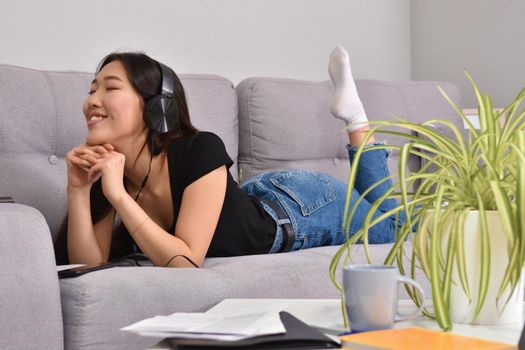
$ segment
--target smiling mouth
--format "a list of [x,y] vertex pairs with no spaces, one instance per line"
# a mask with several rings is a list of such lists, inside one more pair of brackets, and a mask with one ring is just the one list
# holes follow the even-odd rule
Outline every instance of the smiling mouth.
[[94,125],[94,124],[106,119],[107,119],[107,116],[101,115],[90,115],[87,121],[88,126],[90,125]]
[[96,120],[100,120],[108,118],[106,117],[108,116],[100,115],[91,115],[88,119],[88,121]]

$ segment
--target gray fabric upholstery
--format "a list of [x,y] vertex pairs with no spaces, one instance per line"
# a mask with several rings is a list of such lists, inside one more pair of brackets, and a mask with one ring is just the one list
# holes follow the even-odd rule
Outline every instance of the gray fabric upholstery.
[[191,119],[194,126],[203,131],[211,131],[217,134],[224,142],[228,153],[234,162],[234,165],[230,168],[233,178],[237,179],[238,134],[237,103],[237,96],[232,82],[222,77],[213,75],[181,74],[180,77],[185,90]]
[[63,330],[59,286],[53,254],[50,232],[43,216],[33,208],[18,204],[0,204],[0,349],[63,349]]
[[88,91],[92,75],[83,73],[47,72],[11,66],[0,65],[0,167],[2,174],[2,189],[5,195],[13,197],[16,201],[39,209],[44,215],[54,236],[62,220],[66,209],[66,197],[65,193],[66,179],[65,154],[72,148],[85,140],[86,124],[82,116],[82,102]]
[[[141,349],[155,343],[158,339],[143,339],[117,330],[144,317],[180,311],[203,311],[225,298],[338,298],[338,293],[329,279],[328,266],[337,247],[324,247],[285,254],[206,259],[203,269],[175,269],[148,267],[118,268],[92,273],[79,278],[60,281],[60,294],[54,268],[50,235],[55,236],[66,209],[66,171],[64,158],[67,151],[85,140],[86,127],[81,108],[93,74],[74,72],[47,72],[0,64],[0,195],[10,195],[19,202],[34,207],[42,213],[24,206],[0,205],[0,260],[8,267],[1,270],[0,325],[0,348],[12,348],[12,344],[28,344],[28,325],[32,332],[43,332],[38,342],[48,349],[62,348],[62,333],[59,301],[62,307],[64,348],[69,349]],[[286,168],[295,168],[323,171],[345,181],[349,167],[345,147],[347,135],[338,132],[344,125],[329,114],[329,104],[333,88],[330,83],[264,78],[247,79],[234,88],[230,80],[214,75],[181,75],[192,119],[197,128],[215,132],[224,140],[228,153],[237,163],[243,180],[263,171]],[[433,117],[454,119],[454,113],[437,91],[434,82],[401,82],[357,81],[358,90],[370,119],[386,118],[392,113],[420,121]],[[392,245],[377,245],[369,247],[375,262],[381,263]],[[356,263],[365,263],[363,248],[358,245],[352,259]],[[442,83],[453,99],[459,101],[459,90],[451,84]],[[35,294],[30,287],[38,280],[41,292]],[[419,159],[414,159],[412,166],[419,167]],[[230,169],[235,177],[237,170],[235,166]]]
[[154,342],[117,330],[122,327],[138,320],[160,314],[189,311],[204,311],[225,298],[270,298],[274,297],[307,298],[337,298],[336,290],[330,284],[327,273],[329,261],[336,247],[325,247],[286,254],[207,259],[204,267],[198,270],[145,267],[118,268],[89,274],[78,278],[61,281],[61,293],[66,329],[66,348],[75,349],[142,349]]
[[[250,78],[240,82],[236,89],[239,97],[239,167],[243,182],[263,171],[279,169],[304,169],[325,172],[346,182],[349,169],[348,156],[344,147],[348,140],[346,133],[337,133],[345,125],[330,114],[330,99],[333,92],[331,81],[317,82],[272,78]],[[447,118],[460,125],[453,109],[440,94],[436,86],[437,82],[390,82],[367,80],[357,80],[356,85],[365,109],[370,120],[391,120],[393,115],[412,121],[418,122],[432,118]],[[459,90],[455,85],[445,82],[439,83],[452,99],[459,103]],[[386,134],[383,138],[390,144],[401,144],[400,140]],[[389,164],[393,173],[397,172],[394,166],[397,160],[397,154],[393,152]],[[419,159],[413,158],[410,163],[410,169],[419,169]]]
[[439,118],[447,119],[451,121],[459,127],[462,127],[462,122],[454,110],[440,93],[437,87],[440,86],[456,104],[461,105],[461,101],[459,88],[455,85],[449,82],[431,81],[404,81],[390,82],[371,80],[356,80],[358,91],[370,120],[387,119],[393,119],[392,115],[414,122],[422,122],[430,119]]
[[331,82],[318,83],[314,82],[271,78],[251,78],[242,81],[236,88],[239,98],[239,165],[242,183],[262,171],[282,169],[301,169],[322,171],[342,180],[346,178],[349,168],[345,146],[348,141],[346,134],[338,132],[345,124],[330,116],[330,98],[332,90]]
[[[204,311],[226,298],[302,298],[309,299],[328,298],[337,299],[339,295],[329,278],[328,272],[329,264],[338,247],[321,247],[284,254],[247,256],[230,258],[209,258],[201,269],[173,269],[150,267],[122,267],[93,273],[74,279],[61,280],[61,295],[64,312],[64,322],[66,326],[65,341],[68,349],[144,349],[160,340],[143,338],[117,330],[139,320],[157,315],[166,315],[176,312],[187,312]],[[392,244],[372,245],[373,262],[382,264]],[[365,258],[363,246],[356,246],[353,256],[356,262],[365,263]],[[400,289],[402,299],[408,297],[404,289]],[[426,292],[430,295],[429,287],[425,284]],[[419,280],[425,283],[420,275]]]

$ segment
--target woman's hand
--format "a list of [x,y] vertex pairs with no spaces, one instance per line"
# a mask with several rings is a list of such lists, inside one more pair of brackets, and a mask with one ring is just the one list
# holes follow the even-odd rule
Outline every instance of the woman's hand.
[[124,187],[124,174],[125,156],[121,153],[112,150],[112,151],[101,154],[100,157],[88,156],[85,158],[92,164],[87,174],[88,181],[93,182],[97,181],[102,176],[102,188],[104,196],[108,199],[109,202],[113,204],[121,198],[127,193]]
[[66,158],[68,181],[68,187],[80,189],[85,188],[90,188],[91,186],[97,179],[89,179],[88,174],[92,166],[106,153],[113,151],[114,147],[110,144],[106,144],[102,146],[90,146],[83,144],[73,149],[67,153]]

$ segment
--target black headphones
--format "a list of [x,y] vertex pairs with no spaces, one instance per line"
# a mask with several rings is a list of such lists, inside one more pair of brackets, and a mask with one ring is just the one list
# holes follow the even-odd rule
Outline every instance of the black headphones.
[[176,101],[174,95],[175,77],[173,73],[168,67],[157,61],[161,72],[161,81],[162,79],[161,91],[156,95],[148,99],[145,105],[144,112],[144,117],[145,123],[148,128],[156,133],[164,134],[176,127],[178,119],[178,110]]

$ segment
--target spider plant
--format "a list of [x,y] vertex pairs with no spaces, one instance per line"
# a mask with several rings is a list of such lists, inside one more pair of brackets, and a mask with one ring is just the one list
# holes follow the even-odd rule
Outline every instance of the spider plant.
[[[345,212],[344,229],[346,233],[346,243],[337,251],[330,265],[330,277],[335,286],[342,292],[342,286],[336,278],[336,271],[339,265],[346,264],[351,258],[352,247],[358,242],[362,242],[368,263],[372,262],[368,245],[368,230],[384,218],[404,212],[405,222],[395,231],[395,241],[384,262],[385,266],[397,264],[400,273],[415,278],[416,269],[422,269],[432,288],[433,316],[426,308],[424,314],[435,319],[443,330],[449,330],[452,326],[449,311],[449,296],[452,279],[452,270],[456,269],[462,289],[471,301],[465,265],[464,222],[469,210],[478,210],[480,219],[481,253],[479,287],[474,319],[479,315],[485,301],[489,284],[500,283],[498,300],[509,285],[513,292],[518,284],[525,259],[525,111],[520,105],[525,98],[525,87],[508,106],[502,109],[495,109],[489,96],[481,92],[469,74],[465,72],[476,94],[480,126],[479,131],[438,85],[439,90],[468,127],[468,138],[450,121],[441,119],[429,120],[420,124],[402,120],[370,122],[371,128],[365,140],[356,153],[349,176]],[[397,179],[391,189],[372,204],[360,230],[350,236],[349,227],[357,206],[367,193],[362,193],[356,203],[350,208],[350,195],[356,179],[358,161],[362,153],[374,149],[394,149],[399,152]],[[507,243],[509,258],[503,280],[498,282],[490,278],[490,245],[487,227],[487,211],[498,211]],[[369,139],[376,134],[396,135],[407,141],[404,145],[376,145],[364,148]],[[399,206],[375,218],[373,214],[382,202],[391,198],[398,199]],[[410,156],[420,157],[424,163],[418,171],[409,171],[407,164]],[[418,306],[423,302],[415,290],[405,286],[410,297]],[[407,254],[404,246],[407,240],[412,242],[412,252]],[[394,176],[390,176],[373,185],[369,191],[382,182]],[[409,271],[405,271],[406,260],[410,263]],[[345,326],[347,320],[343,307]]]

